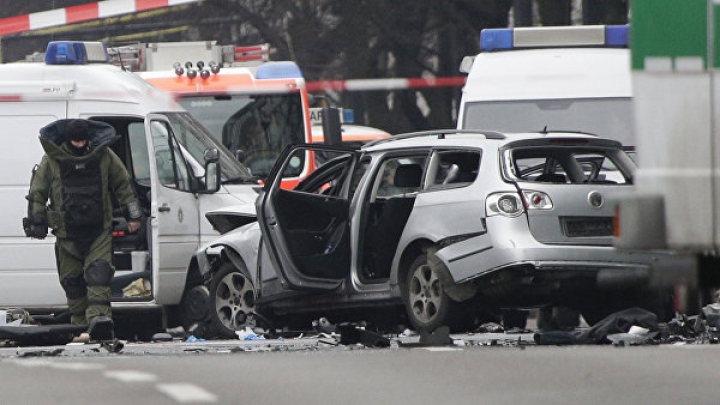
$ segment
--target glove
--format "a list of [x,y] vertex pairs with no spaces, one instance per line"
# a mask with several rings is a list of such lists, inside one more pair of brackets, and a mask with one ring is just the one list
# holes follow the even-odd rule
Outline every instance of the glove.
[[39,239],[43,239],[47,236],[48,232],[48,227],[47,220],[41,217],[39,218],[23,218],[23,226],[26,236],[32,238]]

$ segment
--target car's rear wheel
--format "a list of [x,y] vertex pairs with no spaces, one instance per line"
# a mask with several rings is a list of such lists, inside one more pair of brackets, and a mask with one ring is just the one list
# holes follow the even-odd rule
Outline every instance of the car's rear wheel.
[[209,291],[211,299],[210,318],[209,324],[211,331],[219,337],[228,338],[237,338],[236,332],[248,326],[254,326],[254,318],[256,291],[246,268],[241,264],[239,268],[230,262],[224,262],[213,276],[209,286]]
[[447,326],[452,330],[456,331],[465,327],[471,323],[467,306],[452,300],[445,292],[440,278],[436,271],[428,263],[427,254],[423,253],[416,258],[410,267],[405,284],[406,291],[404,293],[407,313],[410,321],[416,329],[431,332],[442,326]]

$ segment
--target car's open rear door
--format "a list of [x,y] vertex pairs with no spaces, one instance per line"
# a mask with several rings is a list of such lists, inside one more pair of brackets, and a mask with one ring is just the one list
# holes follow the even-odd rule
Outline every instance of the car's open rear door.
[[[298,145],[288,147],[282,154],[268,177],[267,182],[257,201],[258,220],[262,231],[263,239],[272,262],[287,288],[298,290],[329,290],[337,288],[349,274],[351,253],[349,219],[351,177],[359,153],[349,148],[321,146]],[[304,159],[314,159],[318,164],[318,169],[308,175],[293,189],[282,188],[281,178],[303,166]]]

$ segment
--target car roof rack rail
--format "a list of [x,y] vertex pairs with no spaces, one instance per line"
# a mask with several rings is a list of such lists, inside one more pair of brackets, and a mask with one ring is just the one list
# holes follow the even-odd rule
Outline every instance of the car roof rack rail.
[[459,134],[468,134],[483,135],[486,139],[501,140],[507,139],[505,135],[495,131],[464,129],[442,129],[440,130],[432,130],[415,132],[396,135],[393,135],[389,137],[368,142],[365,146],[372,146],[389,142],[405,139],[423,137],[436,137],[439,139],[445,139],[446,135]]
[[590,136],[599,137],[598,135],[594,133],[577,130],[550,129],[550,131],[546,125],[542,130],[537,132],[542,134],[557,133],[566,133],[571,134],[586,135]]

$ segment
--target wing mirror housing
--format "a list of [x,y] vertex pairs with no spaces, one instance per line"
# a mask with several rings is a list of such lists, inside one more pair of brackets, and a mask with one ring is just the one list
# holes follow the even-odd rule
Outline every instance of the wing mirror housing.
[[204,151],[205,167],[204,182],[205,186],[204,191],[206,193],[215,193],[220,189],[221,181],[221,170],[219,162],[219,153],[217,149],[214,148]]

